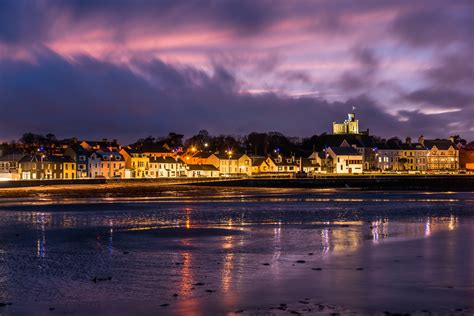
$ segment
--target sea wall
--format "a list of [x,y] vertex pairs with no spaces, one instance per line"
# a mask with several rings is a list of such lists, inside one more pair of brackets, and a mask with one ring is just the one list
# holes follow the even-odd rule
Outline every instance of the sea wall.
[[197,185],[220,186],[253,187],[310,188],[348,188],[372,190],[424,190],[447,191],[474,191],[474,176],[460,175],[440,175],[424,176],[419,175],[415,176],[342,176],[315,178],[291,179],[254,179],[250,178],[246,179],[222,181],[196,184]]
[[115,186],[135,184],[162,185],[176,185],[183,184],[209,186],[244,187],[319,188],[348,188],[372,190],[423,190],[446,191],[474,191],[474,176],[470,175],[399,175],[369,176],[361,175],[359,176],[329,176],[314,178],[223,178],[216,179],[196,178],[136,179],[92,179],[70,180],[30,180],[0,181],[0,188],[42,187],[55,186],[94,185],[114,184]]

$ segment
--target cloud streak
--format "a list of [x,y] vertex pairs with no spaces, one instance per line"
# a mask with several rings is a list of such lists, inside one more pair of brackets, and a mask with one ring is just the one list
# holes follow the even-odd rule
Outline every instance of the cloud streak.
[[383,136],[398,134],[415,136],[420,133],[440,137],[455,133],[472,138],[474,67],[470,56],[474,56],[472,2],[462,0],[450,5],[442,1],[316,1],[216,1],[210,0],[172,1],[74,1],[51,0],[47,1],[0,0],[0,108],[5,115],[0,116],[0,138],[13,138],[26,129],[39,132],[52,131],[59,135],[115,136],[128,140],[149,134],[155,135],[173,130],[189,133],[205,128],[217,133],[237,133],[255,130],[279,130],[294,135],[308,135],[329,131],[333,120],[341,120],[352,105],[356,105],[364,126]]

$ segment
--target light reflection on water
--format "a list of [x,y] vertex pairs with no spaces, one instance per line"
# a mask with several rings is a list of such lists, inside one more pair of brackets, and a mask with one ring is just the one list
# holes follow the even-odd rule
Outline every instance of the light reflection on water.
[[[20,206],[16,207],[0,206],[0,253],[2,257],[0,268],[0,300],[31,301],[35,300],[73,302],[78,300],[93,301],[99,298],[106,301],[122,301],[155,297],[154,301],[172,302],[174,292],[179,295],[175,302],[183,309],[196,309],[205,289],[219,292],[223,306],[234,306],[239,300],[239,293],[253,286],[254,282],[269,282],[269,287],[281,285],[291,274],[288,269],[299,259],[325,260],[332,257],[354,253],[366,247],[383,247],[386,241],[431,238],[438,233],[455,230],[472,218],[471,196],[450,194],[450,198],[422,199],[412,204],[412,194],[403,199],[403,194],[386,195],[382,204],[378,193],[362,198],[349,198],[341,197],[324,199],[307,197],[303,201],[299,198],[273,198],[258,202],[240,198],[230,202],[178,201],[174,203],[134,203]],[[96,276],[101,277],[113,276],[114,281],[95,286],[89,281]],[[205,286],[196,286],[201,281]]]

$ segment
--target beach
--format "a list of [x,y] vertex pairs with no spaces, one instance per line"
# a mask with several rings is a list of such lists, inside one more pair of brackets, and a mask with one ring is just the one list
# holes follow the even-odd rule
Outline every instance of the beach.
[[474,235],[474,193],[436,192],[387,192],[331,189],[197,188],[175,189],[169,187],[151,195],[63,196],[58,192],[42,192],[41,199],[30,195],[21,200],[1,199],[0,204],[0,287],[0,315],[201,315],[284,315],[288,314],[327,315],[332,313],[385,315],[398,313],[472,315],[474,308],[474,259],[472,242]]

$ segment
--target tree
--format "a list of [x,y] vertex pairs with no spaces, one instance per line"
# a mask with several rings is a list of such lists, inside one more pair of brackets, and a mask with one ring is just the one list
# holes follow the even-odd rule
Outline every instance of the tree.
[[31,133],[32,132],[28,132],[28,133],[23,134],[19,141],[24,144],[28,145],[39,144],[44,143],[46,139],[43,135]]
[[161,144],[162,145],[166,144],[172,148],[178,147],[183,145],[182,140],[184,136],[185,135],[174,133],[176,132],[170,132],[167,137],[162,137],[158,139],[157,144]]
[[190,147],[195,146],[202,150],[209,148],[209,144],[211,138],[207,130],[200,130],[197,134],[189,138],[185,141],[185,145],[186,147]]
[[57,139],[55,135],[51,133],[49,133],[45,135],[46,140],[50,143],[53,142],[57,141]]

